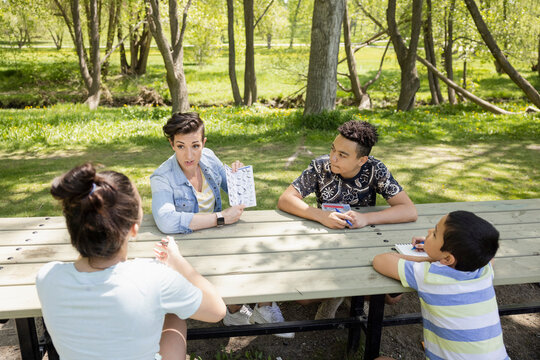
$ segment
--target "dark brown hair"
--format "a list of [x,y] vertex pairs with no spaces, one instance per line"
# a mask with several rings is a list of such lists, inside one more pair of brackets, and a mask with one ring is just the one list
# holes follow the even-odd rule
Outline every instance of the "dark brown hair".
[[55,199],[61,200],[64,215],[72,244],[82,256],[90,258],[109,258],[117,253],[126,239],[133,224],[140,222],[141,210],[140,197],[135,187],[125,175],[114,171],[104,171],[97,174],[93,164],[88,163],[76,167],[61,176],[54,179],[51,188],[51,193]]
[[341,135],[349,140],[353,141],[357,143],[357,158],[369,155],[372,147],[375,145],[378,140],[377,130],[374,126],[367,122],[363,121],[359,121],[351,120],[341,125],[338,129]]
[[172,115],[172,116],[163,127],[164,134],[170,140],[168,141],[173,141],[176,134],[189,134],[197,131],[202,127],[202,139],[204,139],[204,124],[198,113],[193,112],[183,113],[178,112]]
[[443,237],[444,242],[440,250],[450,252],[456,260],[455,269],[462,271],[474,271],[486,265],[495,255],[499,246],[499,233],[492,224],[471,212],[465,211],[455,211],[448,214],[445,223],[445,231]]

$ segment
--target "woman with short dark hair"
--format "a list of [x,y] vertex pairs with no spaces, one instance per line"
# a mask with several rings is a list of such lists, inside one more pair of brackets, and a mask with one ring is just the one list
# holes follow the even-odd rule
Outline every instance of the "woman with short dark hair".
[[[225,169],[213,151],[205,147],[204,124],[197,113],[175,113],[162,128],[174,152],[150,177],[152,192],[152,211],[156,224],[161,231],[168,234],[179,233],[189,233],[196,230],[236,223],[244,210],[244,205],[236,205],[222,211],[220,188],[228,192]],[[231,165],[233,172],[244,165],[238,160]]]
[[[245,205],[238,205],[232,206],[222,211],[220,188],[228,192],[225,169],[223,165],[211,149],[205,148],[204,124],[197,113],[175,113],[162,128],[174,152],[150,177],[152,192],[152,212],[157,226],[163,233],[190,233],[195,230],[231,224],[238,221],[244,209]],[[226,326],[247,324],[251,322],[264,323],[285,321],[276,302],[257,304],[253,311],[248,305],[229,305],[227,313],[223,321]],[[233,172],[244,165],[238,159],[231,166]],[[294,332],[275,335],[289,338],[294,336]]]

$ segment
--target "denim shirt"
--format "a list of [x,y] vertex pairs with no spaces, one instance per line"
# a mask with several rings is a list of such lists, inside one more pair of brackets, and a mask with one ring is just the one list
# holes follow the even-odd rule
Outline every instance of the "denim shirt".
[[[199,208],[194,187],[187,179],[179,165],[174,153],[172,156],[160,165],[150,177],[151,188],[152,192],[152,211],[155,222],[160,231],[170,234],[177,233],[191,233],[192,231],[189,226],[195,213],[199,213]],[[199,163],[201,169],[215,197],[215,203],[214,212],[221,211],[222,207],[221,200],[220,187],[228,193],[225,169],[221,162],[210,149],[204,148]]]

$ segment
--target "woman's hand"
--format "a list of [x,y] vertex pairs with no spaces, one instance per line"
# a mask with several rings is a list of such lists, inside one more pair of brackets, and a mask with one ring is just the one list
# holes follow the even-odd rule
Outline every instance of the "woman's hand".
[[225,224],[232,224],[238,221],[244,210],[245,206],[246,205],[235,205],[222,211],[222,214],[225,220]]
[[233,173],[237,171],[240,168],[244,166],[244,164],[238,160],[237,160],[231,164],[231,168]]
[[154,247],[154,252],[157,260],[169,266],[174,262],[182,258],[182,255],[180,254],[178,246],[173,237],[168,236],[165,238],[161,239],[161,241],[157,243],[155,249]]

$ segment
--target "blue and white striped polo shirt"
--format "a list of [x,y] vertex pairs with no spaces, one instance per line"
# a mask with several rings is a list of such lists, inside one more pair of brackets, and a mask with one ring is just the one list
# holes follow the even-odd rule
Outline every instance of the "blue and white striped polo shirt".
[[490,360],[509,359],[504,345],[493,283],[493,270],[490,264],[480,269],[470,272],[463,272],[444,265],[439,262],[414,262],[400,259],[398,267],[401,281],[404,286],[417,290],[420,300],[422,310],[426,358],[432,360],[446,359],[457,360]]

